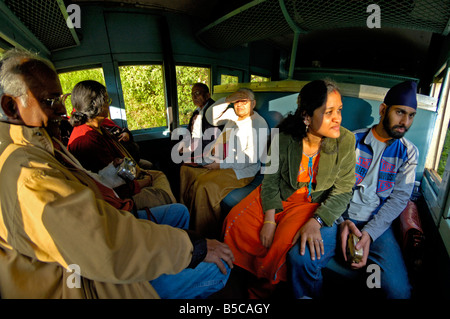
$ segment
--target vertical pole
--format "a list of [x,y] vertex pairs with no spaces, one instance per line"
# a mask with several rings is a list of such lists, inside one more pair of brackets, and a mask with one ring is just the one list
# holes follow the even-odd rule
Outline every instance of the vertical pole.
[[292,46],[291,57],[290,62],[288,79],[290,80],[293,79],[296,58],[298,46],[299,32],[295,31],[294,33],[294,37]]
[[169,27],[166,19],[163,17],[160,21],[161,32],[163,51],[163,65],[164,79],[166,102],[167,118],[169,130],[172,131],[179,126],[178,112],[177,89],[176,74],[176,70],[175,63],[173,58],[173,54]]
[[286,21],[294,32],[294,38],[292,46],[291,56],[289,70],[288,78],[289,80],[293,79],[295,66],[296,57],[297,53],[299,36],[301,31],[301,29],[299,28],[291,17],[286,6],[284,2],[284,0],[279,0],[279,2],[280,8],[286,20]]

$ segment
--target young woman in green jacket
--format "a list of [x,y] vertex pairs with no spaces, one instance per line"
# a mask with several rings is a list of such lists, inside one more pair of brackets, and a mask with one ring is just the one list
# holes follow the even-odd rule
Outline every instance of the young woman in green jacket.
[[316,80],[305,85],[299,93],[297,112],[288,116],[278,126],[279,134],[274,137],[270,149],[270,163],[266,170],[263,183],[231,210],[224,223],[224,240],[233,251],[236,265],[250,272],[259,279],[248,290],[251,297],[265,296],[262,292],[272,291],[277,283],[287,280],[286,255],[296,242],[300,239],[300,253],[304,254],[308,245],[312,259],[319,258],[326,252],[321,235],[321,227],[332,227],[335,221],[345,210],[350,200],[355,179],[355,138],[351,132],[341,126],[342,99],[338,88],[333,82],[324,80]]

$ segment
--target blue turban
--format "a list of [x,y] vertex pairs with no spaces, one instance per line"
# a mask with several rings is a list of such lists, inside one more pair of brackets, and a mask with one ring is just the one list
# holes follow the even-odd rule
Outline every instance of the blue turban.
[[402,105],[410,107],[417,109],[417,100],[416,96],[417,88],[417,83],[413,81],[406,81],[392,87],[385,96],[384,103],[390,106],[395,105]]

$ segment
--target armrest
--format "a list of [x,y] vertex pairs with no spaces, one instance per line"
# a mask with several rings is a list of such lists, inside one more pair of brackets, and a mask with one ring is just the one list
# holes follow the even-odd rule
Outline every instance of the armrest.
[[406,208],[402,212],[399,217],[399,223],[403,247],[406,243],[406,241],[408,234],[408,232],[413,230],[416,232],[423,234],[421,223],[418,212],[418,209],[416,203],[412,201],[408,201]]
[[425,236],[424,236],[420,219],[418,209],[416,203],[412,201],[409,201],[406,207],[399,217],[399,236],[400,234],[399,242],[403,252],[403,255],[407,268],[411,270],[418,270],[422,264],[424,252],[424,246]]

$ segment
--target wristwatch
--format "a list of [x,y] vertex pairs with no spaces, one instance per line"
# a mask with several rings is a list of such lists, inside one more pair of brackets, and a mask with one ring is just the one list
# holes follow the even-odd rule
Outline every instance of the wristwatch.
[[316,214],[314,214],[313,217],[320,225],[322,228],[324,225],[324,223],[320,216],[319,216]]

